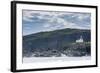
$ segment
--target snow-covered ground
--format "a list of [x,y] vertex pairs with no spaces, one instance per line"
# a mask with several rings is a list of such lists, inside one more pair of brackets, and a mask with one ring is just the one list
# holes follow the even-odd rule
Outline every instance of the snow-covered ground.
[[23,63],[27,63],[38,62],[47,62],[60,61],[72,61],[85,60],[90,60],[91,58],[91,56],[84,56],[82,57],[24,57],[23,59]]

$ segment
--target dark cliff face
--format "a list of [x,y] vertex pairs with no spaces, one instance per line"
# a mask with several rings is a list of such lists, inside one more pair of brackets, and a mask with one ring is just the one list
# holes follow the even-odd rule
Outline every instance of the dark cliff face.
[[91,34],[90,30],[86,30],[76,29],[72,29],[66,28],[66,29],[51,31],[45,32],[41,32],[33,34],[27,35],[28,36],[23,36],[23,51],[25,51],[29,52],[27,51],[31,52],[37,50],[47,50],[49,48],[56,49],[60,50],[58,49],[63,48],[72,43],[75,43],[77,39],[81,38],[80,37],[81,35],[85,43],[86,42],[90,42],[91,40]]

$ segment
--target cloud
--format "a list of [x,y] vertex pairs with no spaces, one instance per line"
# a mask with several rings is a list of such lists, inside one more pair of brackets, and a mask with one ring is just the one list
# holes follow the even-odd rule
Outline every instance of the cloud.
[[[40,27],[41,25],[42,30],[41,28],[41,31],[49,31],[59,29],[70,28],[85,29],[90,29],[90,21],[87,21],[87,19],[90,19],[91,15],[90,13],[84,13],[70,12],[59,12],[55,11],[57,12],[51,11],[37,11],[29,10],[31,11],[27,10],[23,10],[23,22],[27,22],[27,25],[32,24],[30,25],[35,24],[33,26],[36,24],[40,24],[40,26],[37,27]],[[30,29],[34,30],[31,28],[30,28]]]
[[[78,24],[71,22],[69,22],[69,21],[59,17],[59,15],[57,16],[52,17],[48,23],[46,24],[44,24],[45,29],[46,28],[53,29],[60,29],[67,28],[71,28],[84,29],[88,29],[90,28],[86,26],[89,26],[87,25],[86,24],[84,28],[81,24],[80,27]],[[84,15],[77,15],[77,16],[75,14],[75,18],[76,16],[79,21],[80,20],[87,18],[85,17],[87,16],[81,17]],[[72,17],[73,17],[73,16],[72,15]]]
[[83,20],[90,17],[90,14],[83,14],[82,13],[78,14],[74,15],[76,14],[73,15],[76,16],[79,20]]
[[31,18],[38,17],[40,19],[51,19],[51,17],[59,16],[66,15],[64,14],[69,15],[73,13],[70,13],[61,12],[47,11],[39,11],[27,10],[23,10],[23,20],[30,21],[32,21]]
[[46,28],[50,27],[50,24],[46,24],[44,25],[42,26]]

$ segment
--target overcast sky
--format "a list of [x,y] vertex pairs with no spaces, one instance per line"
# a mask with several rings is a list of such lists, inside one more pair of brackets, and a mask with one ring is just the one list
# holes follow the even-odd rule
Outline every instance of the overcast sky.
[[91,14],[89,13],[85,13],[69,12],[65,12],[49,11],[41,11],[27,10],[23,10],[23,14],[22,19],[23,25],[22,23],[23,27],[23,35],[26,35],[39,32],[50,31],[60,29],[69,28],[84,29],[90,29],[91,23]]

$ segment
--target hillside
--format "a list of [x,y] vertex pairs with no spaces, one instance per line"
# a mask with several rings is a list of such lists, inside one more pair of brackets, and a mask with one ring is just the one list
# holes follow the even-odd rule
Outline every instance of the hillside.
[[[63,52],[65,47],[69,47],[70,44],[70,46],[74,44],[72,43],[76,43],[76,40],[80,38],[81,35],[84,41],[84,43],[90,42],[91,41],[90,38],[91,40],[91,35],[90,30],[73,29],[67,28],[66,29],[56,30],[52,31],[42,32],[37,33],[24,36],[23,37],[23,56],[29,55],[27,56],[29,56],[36,52],[40,52],[39,53],[46,51],[46,53],[49,49],[49,51],[54,50],[58,51],[57,52],[57,54],[60,50],[63,54],[65,52]],[[60,54],[56,55],[59,56],[60,56]]]

